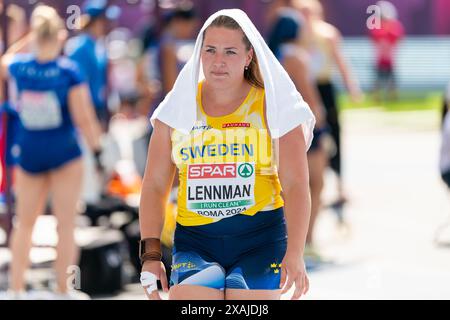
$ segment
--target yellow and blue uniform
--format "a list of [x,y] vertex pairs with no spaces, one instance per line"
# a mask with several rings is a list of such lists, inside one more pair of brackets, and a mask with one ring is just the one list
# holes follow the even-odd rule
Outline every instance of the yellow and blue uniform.
[[197,106],[197,120],[190,133],[186,135],[176,130],[172,131],[172,157],[179,171],[179,182],[177,223],[174,240],[174,253],[171,284],[191,284],[202,285],[219,289],[229,288],[252,289],[278,289],[280,277],[280,265],[285,253],[287,239],[280,182],[278,178],[275,153],[265,118],[264,89],[252,87],[245,100],[233,113],[219,117],[211,117],[203,111],[201,94],[203,82],[198,85]]

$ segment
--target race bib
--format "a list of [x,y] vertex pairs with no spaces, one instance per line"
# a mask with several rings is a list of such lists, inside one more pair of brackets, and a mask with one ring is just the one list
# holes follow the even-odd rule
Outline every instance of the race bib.
[[255,204],[254,192],[255,182],[255,167],[254,163],[243,162],[237,163],[205,164],[190,164],[187,168],[187,209],[202,216],[213,218],[228,218],[241,213]]
[[62,122],[61,106],[57,97],[53,91],[47,91],[43,92],[37,91],[27,91],[25,90],[20,93],[19,108],[20,119],[25,128],[31,130],[44,130],[53,129],[61,126]]

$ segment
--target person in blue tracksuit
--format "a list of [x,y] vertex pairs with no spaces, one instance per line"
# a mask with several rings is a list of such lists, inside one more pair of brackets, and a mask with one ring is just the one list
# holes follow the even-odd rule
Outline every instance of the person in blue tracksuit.
[[83,11],[81,22],[81,33],[68,41],[64,52],[72,59],[77,62],[88,83],[97,116],[105,130],[109,121],[109,113],[107,107],[108,59],[107,52],[102,40],[108,31],[109,21],[117,19],[120,13],[120,9],[115,6],[108,6],[107,0],[88,0],[84,2],[82,9]]

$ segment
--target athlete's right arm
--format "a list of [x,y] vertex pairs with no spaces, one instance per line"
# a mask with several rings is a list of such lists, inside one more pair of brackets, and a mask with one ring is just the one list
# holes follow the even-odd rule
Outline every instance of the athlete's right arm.
[[[147,161],[143,182],[140,200],[139,216],[141,239],[150,238],[160,238],[164,223],[164,218],[165,210],[176,170],[176,168],[171,158],[171,150],[170,127],[156,119],[152,136],[149,145]],[[156,275],[160,280],[164,290],[168,290],[166,274],[162,262],[156,261],[146,261],[142,267],[142,271],[147,271]],[[160,299],[157,289],[150,295],[146,292],[147,296],[151,299]]]
[[69,92],[69,110],[72,118],[77,127],[80,129],[92,151],[101,150],[101,134],[102,134],[100,125],[95,114],[90,95],[89,90],[86,84],[81,84],[73,87]]
[[323,106],[322,101],[319,94],[317,90],[309,78],[309,70],[305,61],[306,57],[302,54],[303,55],[299,55],[293,56],[287,56],[283,64],[284,67],[293,81],[297,89],[302,95],[302,96],[305,101],[310,107],[316,119],[316,124],[319,129],[325,125],[325,110]]

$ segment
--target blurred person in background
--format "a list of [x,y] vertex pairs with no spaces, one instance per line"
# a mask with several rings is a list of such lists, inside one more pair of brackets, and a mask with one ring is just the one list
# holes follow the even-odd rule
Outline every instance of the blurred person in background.
[[[7,35],[8,43],[4,43],[4,39],[1,39],[1,45],[0,52],[3,54],[10,45],[16,42],[22,38],[27,32],[28,27],[26,19],[26,15],[25,10],[21,7],[14,4],[9,4],[6,9],[7,25]],[[8,101],[4,101],[3,93],[4,87],[0,85],[0,94],[2,102],[6,102],[6,108],[8,108]],[[14,90],[9,90],[10,101],[14,99]],[[2,0],[0,3],[0,12],[4,11]],[[3,37],[3,32],[0,32],[0,37]],[[8,142],[8,147],[14,143]],[[24,48],[23,52],[24,50],[30,50],[30,48]],[[9,135],[8,135],[7,139],[11,141]],[[9,152],[6,157],[9,158]],[[11,128],[6,129],[9,131]],[[13,123],[12,126],[16,126]]]
[[141,39],[143,50],[142,54],[138,62],[136,83],[137,81],[138,91],[141,96],[141,102],[149,118],[156,107],[162,100],[162,86],[161,69],[159,56],[160,46],[158,34],[154,23],[150,23],[146,27],[141,36]]
[[389,99],[396,99],[397,95],[396,89],[395,68],[395,55],[398,44],[404,35],[404,29],[402,24],[397,18],[397,11],[394,5],[388,1],[378,1],[376,5],[380,8],[381,14],[380,28],[374,28],[369,30],[369,35],[372,40],[374,45],[376,62],[375,61],[376,79],[373,90],[376,101],[380,101],[383,94],[383,90],[386,90]]
[[[450,100],[450,83],[449,83],[443,107],[441,129],[441,143],[439,153],[439,172],[443,182],[447,188],[448,195],[450,196],[450,114],[449,110]],[[435,237],[434,242],[439,246],[443,246],[448,247],[450,244],[448,236],[450,229],[449,230],[450,223],[450,219],[438,227],[435,233]]]
[[450,114],[449,110],[450,102],[450,83],[449,83],[445,97],[445,101],[443,110],[442,129],[442,138],[440,154],[440,170],[441,176],[446,185],[450,188]]
[[[6,44],[2,40],[2,48],[1,52],[4,53],[9,46],[24,37],[28,30],[28,24],[25,9],[15,4],[10,3],[6,9],[7,25],[7,35],[8,43]],[[16,143],[15,141],[17,136],[16,131],[20,125],[19,120],[14,113],[8,113],[8,124],[6,127],[6,141],[5,160],[5,164],[12,167],[16,164],[17,160],[16,152],[14,152]],[[14,85],[10,85],[6,87],[8,91],[8,101],[5,101],[4,92],[5,86],[0,86],[1,98],[3,104],[3,108],[0,112],[7,111],[12,107],[10,106],[16,102],[16,94]],[[32,49],[28,46],[22,49],[22,52],[28,52]],[[2,32],[0,36],[4,36]]]
[[310,107],[316,118],[316,126],[314,130],[314,135],[312,143],[308,153],[309,180],[311,195],[311,213],[304,255],[307,268],[311,263],[320,262],[321,258],[317,252],[313,245],[313,237],[315,226],[321,205],[321,195],[324,183],[324,172],[328,162],[326,150],[326,141],[327,131],[325,119],[325,111],[319,94],[310,74],[308,53],[301,47],[299,42],[301,37],[301,16],[297,11],[289,7],[284,7],[279,9],[277,18],[269,34],[269,46],[279,60]]
[[[56,276],[56,297],[62,299],[80,298],[80,294],[68,289],[66,268],[77,263],[77,250],[74,238],[75,221],[77,213],[77,204],[80,195],[83,166],[80,158],[81,152],[75,127],[79,128],[97,159],[100,153],[100,138],[101,130],[94,113],[88,89],[77,65],[68,59],[60,55],[67,33],[64,27],[64,22],[53,7],[39,6],[31,14],[31,33],[10,48],[2,58],[2,75],[13,80],[16,87],[18,98],[16,109],[21,124],[17,134],[17,141],[20,151],[17,170],[15,176],[16,216],[11,244],[12,260],[11,265],[10,292],[12,298],[26,298],[25,287],[25,273],[28,267],[32,232],[38,216],[43,213],[48,195],[52,197],[52,211],[58,221],[58,231],[57,257],[55,262]],[[34,51],[29,54],[19,54],[30,43]]]
[[24,9],[16,4],[10,3],[6,10],[6,14],[8,21],[8,30],[7,28],[8,36],[7,34],[8,40],[8,44],[3,44],[2,52],[4,51],[3,49],[14,43],[24,36],[27,32],[27,28],[28,28],[27,24],[26,13]]
[[64,52],[72,59],[77,62],[87,80],[97,116],[105,132],[110,117],[107,105],[108,69],[108,59],[106,47],[104,43],[104,37],[108,34],[110,26],[110,21],[117,19],[120,14],[120,9],[115,6],[108,6],[108,0],[88,0],[83,3],[82,10],[82,16],[80,17],[81,33],[68,41]]
[[[103,132],[107,133],[110,118],[110,114],[107,103],[107,95],[109,74],[107,49],[105,42],[105,36],[109,33],[112,21],[116,20],[120,14],[120,9],[115,6],[108,6],[108,1],[104,0],[87,0],[83,3],[80,21],[81,33],[69,40],[65,47],[65,51],[66,55],[77,63],[89,86],[90,93],[97,117],[100,123]],[[90,151],[85,141],[81,138],[81,147],[83,151],[83,159],[85,168],[82,191],[82,199],[88,206],[95,205],[100,202],[104,191],[104,184],[105,176],[98,176],[96,173],[96,165],[94,156]]]
[[336,175],[337,181],[337,199],[334,205],[341,205],[346,201],[347,197],[345,194],[342,173],[342,165],[341,134],[336,90],[332,79],[334,66],[336,66],[342,77],[345,86],[353,102],[361,102],[362,96],[358,83],[351,73],[340,48],[341,40],[342,37],[338,29],[324,20],[323,12],[323,8],[318,0],[293,0],[293,6],[301,13],[304,18],[303,31],[301,37],[301,44],[307,51],[310,57],[310,69],[312,77],[316,83],[321,99],[326,110],[326,121],[335,144],[334,152],[330,152],[329,164],[331,168]]
[[179,73],[192,54],[194,49],[195,41],[195,34],[198,23],[197,14],[192,3],[188,2],[181,2],[177,7],[173,9],[166,15],[165,20],[166,25],[161,35],[160,46],[160,63],[162,83],[163,96],[167,94],[172,88]]
[[442,114],[441,118],[443,124],[445,117],[448,112],[448,111],[450,108],[450,81],[447,85],[446,91],[445,91],[443,99],[442,112]]

